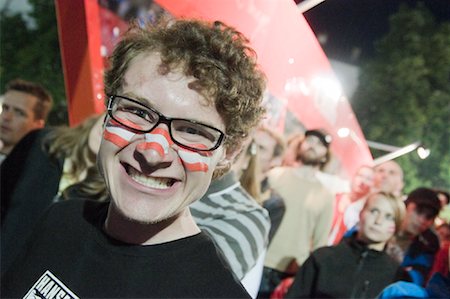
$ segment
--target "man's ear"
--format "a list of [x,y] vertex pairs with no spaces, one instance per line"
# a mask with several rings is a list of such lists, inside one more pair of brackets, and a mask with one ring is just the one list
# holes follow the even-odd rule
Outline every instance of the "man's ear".
[[242,150],[242,146],[241,146],[237,149],[233,149],[229,148],[225,150],[221,159],[218,164],[217,163],[216,169],[222,169],[228,167],[228,169],[235,160],[237,156]]
[[243,149],[244,147],[244,143],[242,143],[238,146],[233,148],[229,147],[225,149],[223,153],[221,158],[216,166],[215,170],[213,174],[213,179],[217,178],[221,176],[229,171],[237,156]]

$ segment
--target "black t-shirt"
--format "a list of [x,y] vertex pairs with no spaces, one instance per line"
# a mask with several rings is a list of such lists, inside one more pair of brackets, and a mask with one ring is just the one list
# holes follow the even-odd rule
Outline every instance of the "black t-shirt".
[[250,297],[228,268],[209,237],[202,233],[181,239],[161,244],[144,246],[126,244],[110,238],[102,231],[101,226],[105,218],[108,204],[90,201],[69,200],[52,205],[36,228],[29,243],[12,266],[2,278],[1,291],[2,297],[21,297],[35,295],[45,298],[77,298],[117,298],[121,297],[146,298],[248,298]]

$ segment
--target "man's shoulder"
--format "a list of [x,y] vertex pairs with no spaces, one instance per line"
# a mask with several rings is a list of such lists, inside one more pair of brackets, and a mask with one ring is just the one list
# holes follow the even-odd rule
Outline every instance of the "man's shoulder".
[[233,218],[247,218],[251,215],[264,218],[270,222],[267,210],[257,203],[255,199],[249,194],[245,190],[238,182],[236,185],[231,186],[225,190],[220,191],[201,198],[201,199],[191,205],[191,210],[196,218],[197,212],[207,212],[211,215],[221,215],[220,219]]

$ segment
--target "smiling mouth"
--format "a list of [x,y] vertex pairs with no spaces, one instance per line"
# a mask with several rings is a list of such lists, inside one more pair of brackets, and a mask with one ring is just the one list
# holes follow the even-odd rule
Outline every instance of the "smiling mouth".
[[175,179],[169,178],[163,178],[153,177],[145,175],[134,168],[128,165],[125,168],[127,173],[130,177],[133,180],[138,183],[147,187],[153,188],[156,189],[167,189],[171,187],[176,181]]

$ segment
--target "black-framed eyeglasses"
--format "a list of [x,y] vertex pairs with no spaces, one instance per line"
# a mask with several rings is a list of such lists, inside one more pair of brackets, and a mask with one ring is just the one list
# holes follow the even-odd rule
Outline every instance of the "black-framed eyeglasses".
[[153,108],[149,107],[138,101],[124,96],[114,95],[109,96],[108,108],[107,108],[109,116],[124,127],[134,132],[149,133],[161,123],[166,124],[169,129],[169,133],[174,143],[188,149],[196,151],[211,151],[217,149],[223,141],[225,134],[220,130],[211,126],[192,120],[177,118],[170,118],[165,116]]

